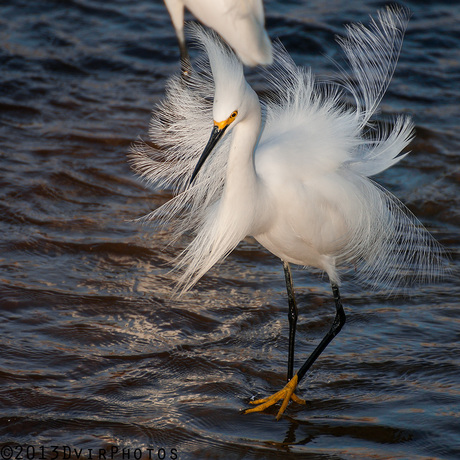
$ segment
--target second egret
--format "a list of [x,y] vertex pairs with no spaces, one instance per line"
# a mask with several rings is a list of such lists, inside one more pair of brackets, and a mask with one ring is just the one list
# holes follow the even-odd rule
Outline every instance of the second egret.
[[[162,220],[165,225],[172,224],[176,236],[192,232],[196,235],[182,254],[177,265],[182,272],[179,283],[187,291],[217,262],[223,259],[249,234],[283,262],[289,304],[289,340],[287,385],[272,396],[255,402],[261,404],[245,412],[260,411],[282,399],[277,418],[281,416],[290,400],[304,402],[293,393],[299,381],[346,322],[339,291],[341,270],[351,269],[362,282],[379,287],[390,287],[416,279],[426,281],[442,272],[442,249],[401,202],[370,178],[402,160],[406,154],[400,154],[413,137],[413,123],[408,116],[396,116],[391,124],[380,124],[372,120],[394,72],[408,18],[407,11],[395,7],[380,11],[368,27],[358,24],[349,26],[347,36],[338,40],[351,66],[351,76],[340,75],[338,83],[317,81],[310,70],[297,67],[280,45],[275,51],[275,67],[266,70],[272,89],[269,96],[261,100],[245,80],[242,65],[233,52],[212,33],[197,29],[195,33],[210,59],[201,63],[201,72],[194,72],[186,85],[176,76],[168,82],[166,98],[154,113],[149,134],[154,145],[139,142],[132,148],[131,161],[136,172],[156,187],[174,187],[178,195],[145,218]],[[290,263],[318,268],[327,273],[331,284],[336,313],[331,329],[299,370],[294,374],[294,351],[297,311],[290,269]],[[214,119],[210,139],[208,129]]]
[[200,22],[216,31],[235,51],[243,63],[249,66],[266,65],[272,63],[272,45],[264,26],[265,22],[264,11],[262,0],[164,0],[174,26],[179,43],[183,73],[187,73],[190,67],[189,58],[184,32],[184,9],[187,8]]

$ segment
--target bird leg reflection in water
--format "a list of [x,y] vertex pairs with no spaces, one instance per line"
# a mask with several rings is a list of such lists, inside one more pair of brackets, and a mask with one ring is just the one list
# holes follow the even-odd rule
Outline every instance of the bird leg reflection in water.
[[[395,68],[408,18],[407,11],[395,7],[380,11],[368,28],[358,25],[348,26],[348,35],[338,41],[350,61],[351,76],[339,75],[340,83],[316,81],[311,71],[297,67],[281,45],[275,48],[275,65],[266,71],[272,91],[259,97],[245,80],[241,61],[216,35],[196,27],[195,34],[208,55],[209,61],[198,61],[199,72],[192,72],[185,84],[180,76],[168,80],[165,99],[153,114],[150,129],[151,145],[140,142],[132,148],[131,162],[136,172],[157,187],[174,187],[177,193],[175,197],[144,218],[172,226],[176,236],[195,234],[194,238],[180,256],[175,267],[181,272],[179,284],[186,292],[218,262],[226,257],[247,236],[252,236],[265,248],[283,261],[289,301],[289,334],[288,383],[285,388],[250,411],[259,411],[282,399],[281,416],[290,400],[301,402],[294,390],[309,368],[343,326],[345,317],[339,294],[339,270],[356,266],[356,278],[372,286],[391,288],[407,282],[411,273],[421,281],[428,281],[443,271],[442,249],[400,201],[370,178],[402,160],[407,154],[401,154],[413,137],[413,123],[408,116],[396,116],[392,124],[379,124],[372,119],[388,86]],[[297,310],[289,267],[290,263],[320,269],[327,274],[331,283],[337,313],[331,329],[298,372],[294,375],[293,362]],[[348,103],[350,96],[354,99],[354,107]]]
[[287,383],[285,387],[273,395],[269,397],[252,401],[249,404],[259,405],[255,408],[243,410],[243,413],[248,413],[262,411],[283,399],[283,402],[276,417],[278,421],[292,398],[294,402],[301,404],[306,404],[306,401],[296,396],[294,392],[298,384],[316,360],[335,336],[339,333],[346,321],[345,313],[342,305],[338,286],[334,283],[331,284],[336,310],[336,315],[333,324],[328,332],[316,348],[295,375],[292,377],[293,369],[295,330],[297,321],[298,311],[295,299],[290,268],[288,263],[284,262],[283,265],[285,273],[288,296],[289,308],[289,342]]

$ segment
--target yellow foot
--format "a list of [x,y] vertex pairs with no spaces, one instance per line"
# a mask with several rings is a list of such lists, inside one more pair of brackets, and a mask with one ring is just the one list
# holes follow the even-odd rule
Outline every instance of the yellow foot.
[[273,395],[269,397],[249,402],[258,406],[254,408],[244,410],[244,414],[255,412],[262,411],[276,403],[281,400],[283,400],[281,407],[277,415],[276,419],[279,420],[284,412],[288,404],[291,399],[295,402],[299,404],[306,404],[306,401],[296,396],[294,393],[298,383],[298,378],[297,373],[286,385],[284,388]]

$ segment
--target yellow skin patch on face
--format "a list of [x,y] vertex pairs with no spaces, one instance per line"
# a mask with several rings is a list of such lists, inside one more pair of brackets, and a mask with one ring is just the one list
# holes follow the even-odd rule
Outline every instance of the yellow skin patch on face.
[[214,121],[214,125],[216,126],[221,130],[228,126],[229,125],[235,120],[238,113],[238,111],[233,111],[229,118],[220,122],[218,122]]

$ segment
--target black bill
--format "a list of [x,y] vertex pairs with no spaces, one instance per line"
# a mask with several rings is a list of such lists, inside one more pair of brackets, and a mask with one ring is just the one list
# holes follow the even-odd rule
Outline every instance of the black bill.
[[224,126],[221,130],[217,125],[214,125],[211,135],[207,144],[193,172],[191,177],[190,184],[192,184],[199,171],[213,149],[220,139],[224,133],[228,125]]

